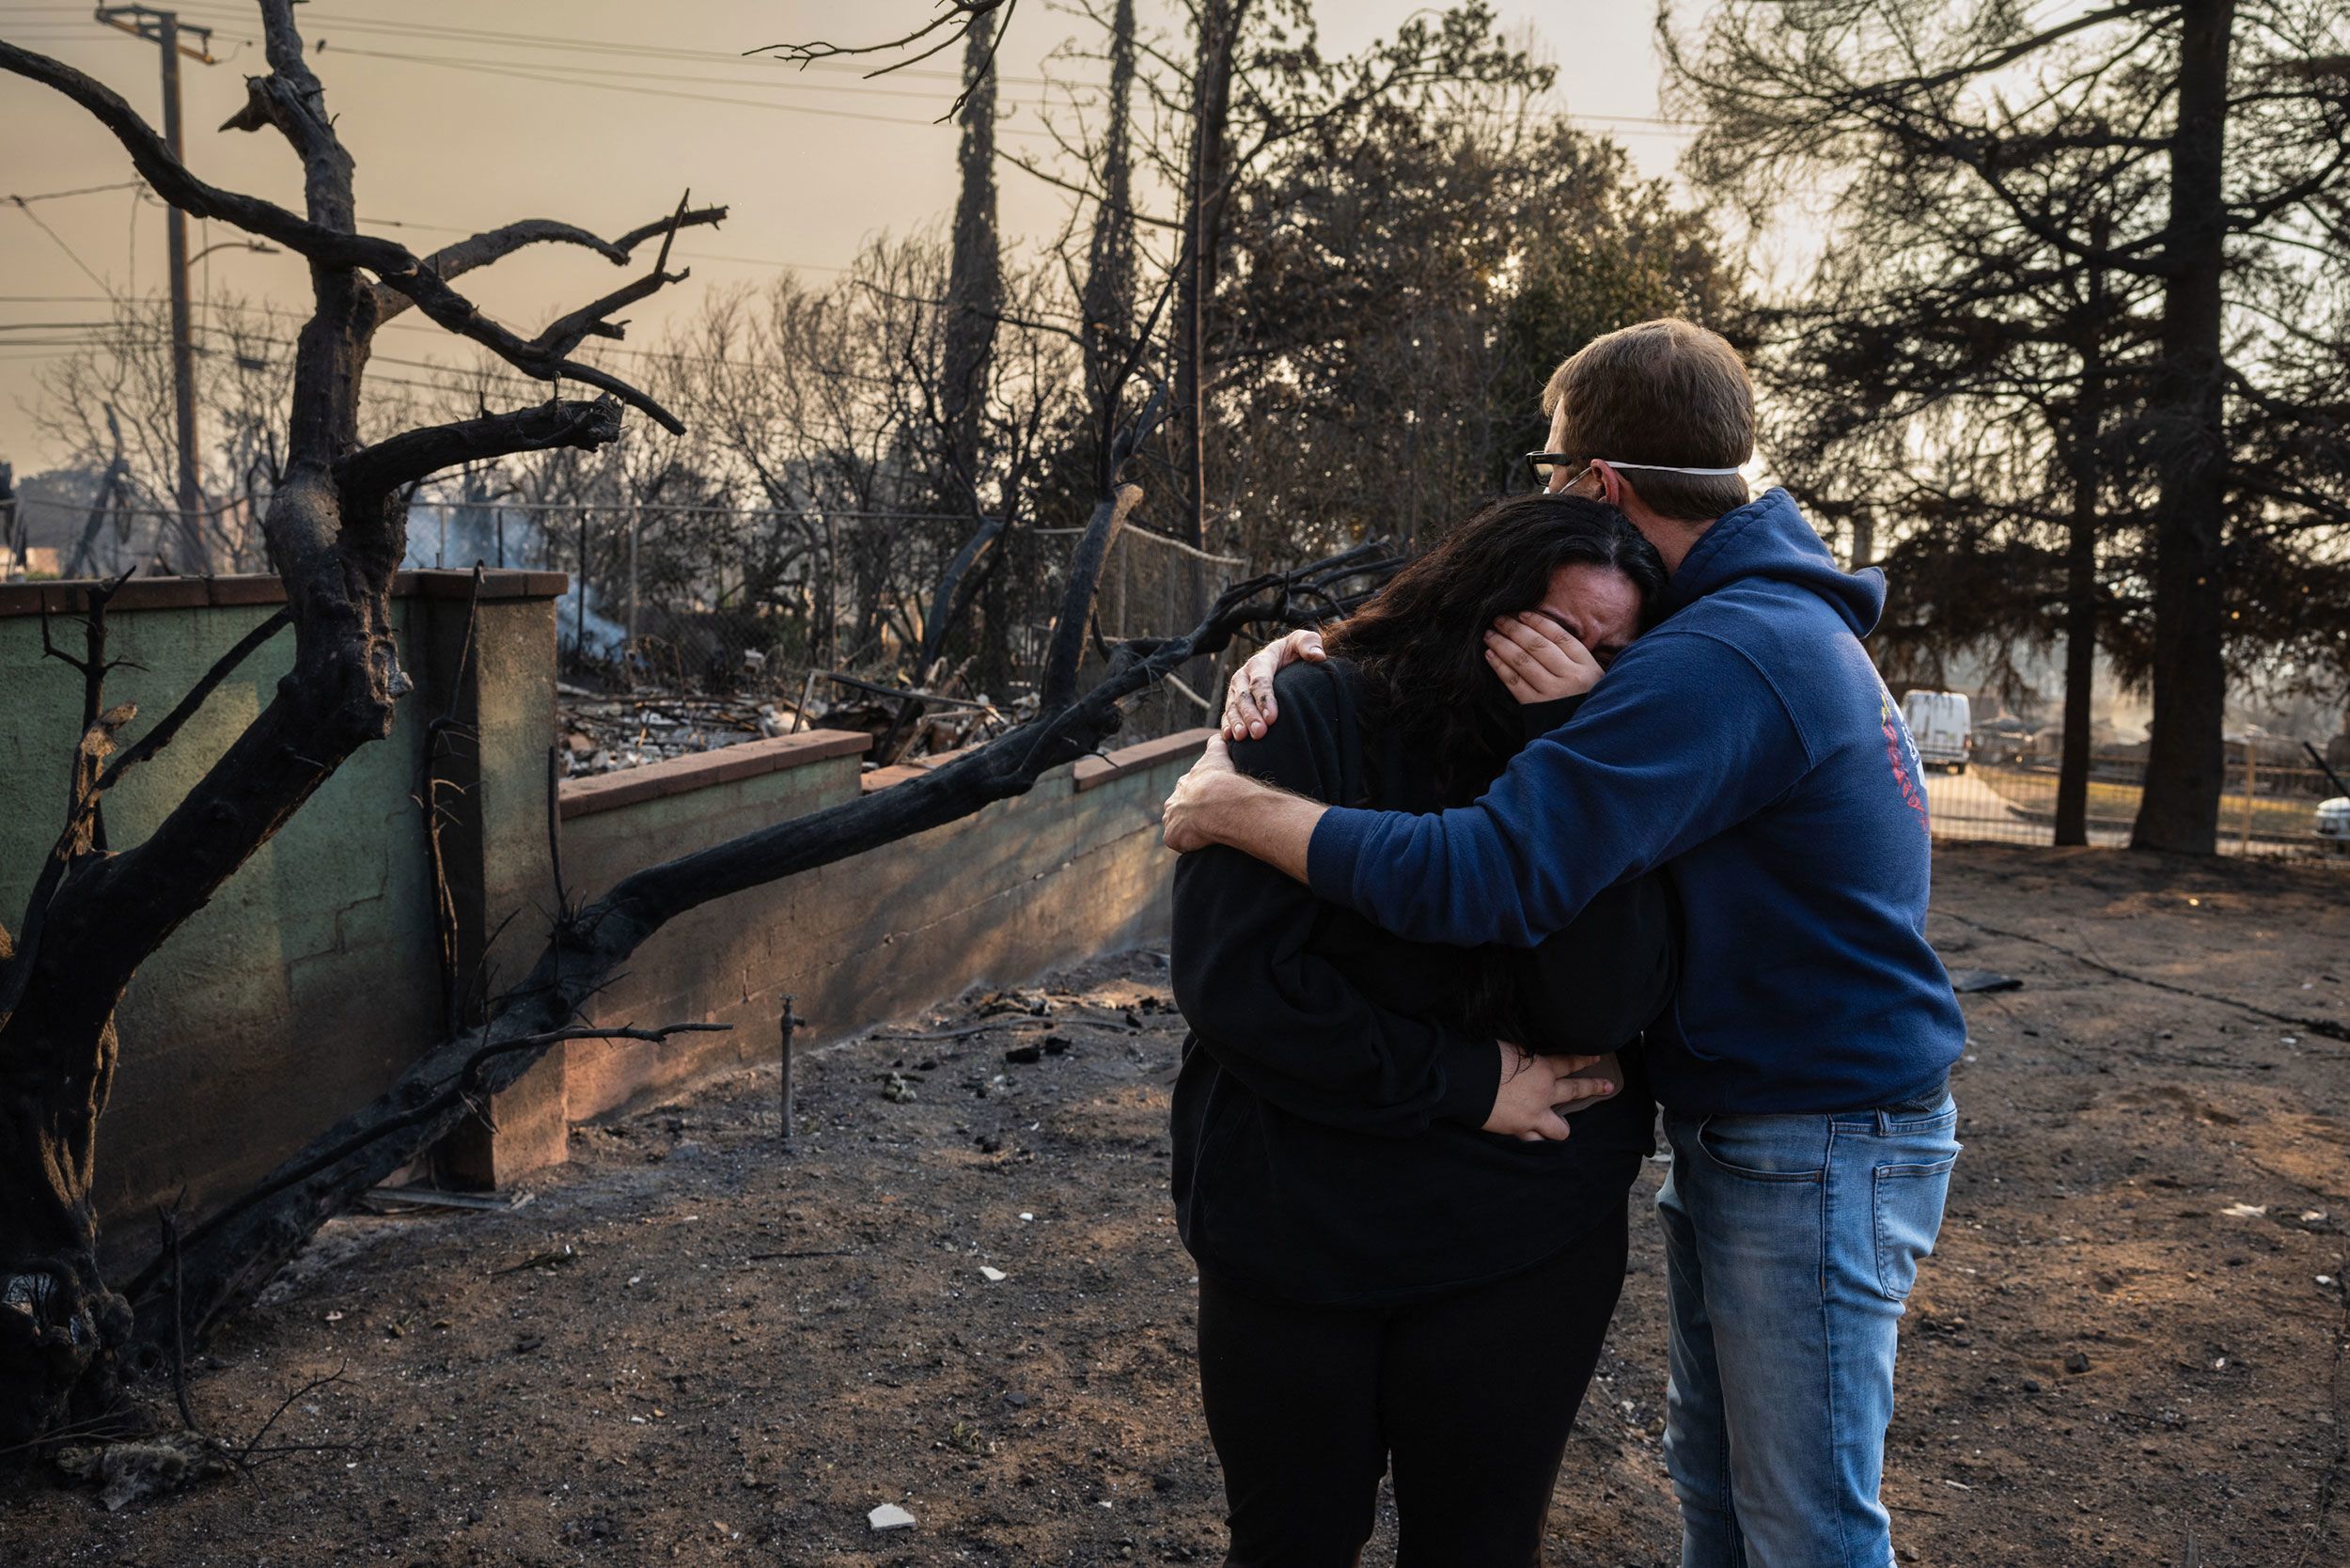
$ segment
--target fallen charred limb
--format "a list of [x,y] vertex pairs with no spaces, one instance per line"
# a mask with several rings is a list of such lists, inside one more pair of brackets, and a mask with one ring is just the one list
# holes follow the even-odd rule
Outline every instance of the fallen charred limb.
[[[1120,725],[1120,705],[1190,658],[1221,651],[1243,629],[1314,623],[1340,600],[1329,591],[1342,579],[1382,576],[1399,564],[1380,547],[1367,545],[1299,570],[1259,576],[1227,590],[1194,629],[1177,637],[1113,645],[1107,674],[1093,688],[954,760],[886,791],[774,825],[637,872],[561,921],[528,978],[495,1000],[487,1033],[445,1043],[412,1066],[389,1092],[324,1134],[220,1217],[182,1238],[180,1266],[187,1331],[197,1340],[254,1294],[330,1215],[453,1128],[474,1097],[494,1094],[521,1078],[637,948],[669,920],[713,900],[826,865],[973,814],[990,803],[1024,793],[1048,770],[1096,751]],[[133,1290],[143,1333],[168,1335],[173,1303],[164,1270],[151,1266]],[[1080,573],[1061,612],[1083,623],[1091,586]],[[1107,532],[1119,510],[1113,497],[1097,510],[1095,528]],[[461,1078],[470,1081],[471,1096],[448,1092]]]

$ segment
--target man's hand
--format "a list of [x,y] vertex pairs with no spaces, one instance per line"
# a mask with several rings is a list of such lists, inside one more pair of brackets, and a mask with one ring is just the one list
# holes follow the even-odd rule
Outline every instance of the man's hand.
[[1246,781],[1234,767],[1223,733],[1210,737],[1203,754],[1178,782],[1163,806],[1163,837],[1167,847],[1179,853],[1189,853],[1221,841],[1209,830],[1219,792]]
[[1522,1141],[1564,1140],[1570,1130],[1561,1111],[1614,1093],[1618,1086],[1606,1078],[1584,1074],[1606,1058],[1590,1056],[1557,1057],[1536,1056],[1509,1042],[1497,1042],[1502,1059],[1501,1078],[1493,1111],[1483,1125],[1484,1131],[1514,1137]]
[[1296,661],[1322,662],[1326,656],[1319,632],[1301,629],[1289,634],[1254,653],[1230,678],[1221,728],[1226,739],[1261,739],[1277,716],[1274,689],[1276,673],[1286,665]]
[[1484,635],[1486,660],[1516,701],[1525,704],[1549,701],[1588,692],[1596,684],[1605,670],[1584,645],[1563,627],[1541,613],[1520,613],[1500,618]]

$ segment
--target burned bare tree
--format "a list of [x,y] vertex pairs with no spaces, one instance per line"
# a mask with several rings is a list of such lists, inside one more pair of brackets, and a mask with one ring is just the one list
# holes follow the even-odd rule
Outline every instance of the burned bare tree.
[[[303,165],[302,212],[197,179],[118,94],[63,62],[0,41],[0,69],[65,94],[115,135],[156,195],[191,216],[218,220],[305,257],[310,264],[313,309],[297,340],[283,470],[262,523],[269,557],[285,587],[287,611],[232,649],[175,711],[123,751],[115,747],[135,712],[105,704],[103,650],[81,661],[90,722],[74,751],[68,817],[12,941],[0,935],[0,1442],[18,1443],[109,1404],[133,1328],[130,1306],[100,1278],[90,1197],[94,1132],[115,1069],[114,1009],[138,967],[359,748],[389,732],[395,703],[413,684],[400,663],[389,598],[404,545],[403,487],[448,465],[523,451],[603,446],[616,438],[627,405],[677,431],[677,417],[631,384],[571,357],[586,337],[620,336],[612,314],[679,279],[665,269],[669,240],[681,227],[718,222],[724,209],[679,210],[611,241],[549,219],[511,223],[420,258],[396,243],[358,234],[351,157],[338,138],[287,0],[261,0],[269,72],[249,78],[247,103],[223,129],[278,132]],[[577,383],[600,395],[545,401],[361,443],[359,412],[373,334],[411,307],[539,381]],[[269,703],[142,843],[102,848],[94,829],[104,792],[128,770],[161,748],[212,687],[282,625],[293,630],[293,663]],[[453,280],[532,243],[579,244],[619,265],[657,238],[662,259],[634,280],[526,337],[491,320],[453,287]]]
[[[995,166],[996,98],[992,61],[995,40],[995,19],[991,13],[972,17],[966,33],[959,155],[960,190],[953,223],[945,322],[946,351],[939,397],[944,439],[945,490],[976,494],[980,472],[982,410],[1005,299]],[[999,568],[1004,551],[991,548],[1004,532],[1005,520],[981,518],[962,553],[965,568],[955,580],[971,582],[984,604],[979,659],[982,683],[1001,692],[1009,677],[1010,663],[1005,577]],[[957,601],[950,591],[939,608],[952,612]]]
[[[36,427],[68,453],[67,464],[99,473],[111,513],[127,530],[134,516],[146,520],[135,538],[122,537],[100,558],[114,557],[116,569],[133,560],[192,564],[207,558],[217,571],[252,572],[266,569],[258,519],[282,469],[288,366],[264,311],[232,299],[212,302],[197,331],[207,342],[194,362],[194,387],[203,438],[196,472],[197,509],[183,517],[177,494],[178,442],[173,339],[157,301],[118,300],[108,328],[40,371],[40,398],[31,410]],[[86,537],[70,575],[78,576],[100,540]],[[384,423],[381,407],[369,408],[379,428]]]
[[1218,276],[1225,212],[1230,198],[1230,121],[1235,58],[1252,0],[1204,0],[1195,12],[1196,55],[1191,68],[1190,149],[1184,181],[1182,259],[1175,311],[1175,366],[1181,445],[1179,462],[1190,508],[1186,541],[1196,548],[1204,546],[1207,521],[1206,471],[1210,312]]
[[958,154],[959,192],[952,230],[945,324],[945,359],[940,395],[946,427],[948,463],[965,477],[976,475],[979,463],[979,411],[1004,298],[995,167],[995,80],[989,67],[994,42],[993,16],[975,17],[966,38],[961,141]]
[[1132,128],[1136,43],[1134,0],[1118,0],[1111,22],[1107,113],[1101,155],[1101,196],[1089,245],[1088,265],[1081,302],[1086,384],[1089,390],[1104,384],[1108,368],[1121,359],[1134,334],[1137,261],[1135,214],[1132,206]]

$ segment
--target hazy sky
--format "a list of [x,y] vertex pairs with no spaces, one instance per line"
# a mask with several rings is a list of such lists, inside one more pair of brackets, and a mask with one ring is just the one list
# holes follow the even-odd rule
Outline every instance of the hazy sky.
[[[679,243],[693,279],[630,312],[632,346],[657,342],[663,321],[708,288],[760,282],[783,267],[838,268],[869,235],[921,227],[952,208],[956,129],[932,123],[953,96],[951,56],[941,55],[931,73],[863,81],[846,67],[799,71],[740,53],[764,43],[821,38],[868,42],[930,15],[927,0],[325,0],[299,10],[343,141],[354,158],[361,223],[423,252],[463,233],[528,215],[559,218],[610,234],[665,215],[683,189],[733,209],[726,227]],[[34,202],[27,212],[8,199],[124,182],[132,174],[121,147],[61,96],[21,78],[0,74],[0,456],[30,474],[61,459],[32,428],[39,372],[76,330],[39,324],[104,321],[108,293],[155,295],[164,287],[163,209],[126,188]],[[1617,133],[1645,171],[1668,175],[1684,135],[1637,121],[1659,113],[1651,7],[1619,0],[1498,0],[1498,12],[1559,64],[1563,102],[1594,130]],[[215,131],[243,102],[243,76],[261,69],[254,6],[215,0],[180,7],[184,22],[214,25],[215,66],[183,65],[189,162],[207,180],[300,208],[297,165],[279,136]],[[106,83],[159,124],[158,49],[99,24],[86,5],[0,3],[0,39],[61,58]],[[485,310],[526,333],[627,276],[584,251],[544,246],[470,275],[462,287]],[[1042,57],[1081,25],[1044,0],[1026,0],[999,57],[1005,148],[1042,147]],[[195,266],[196,290],[306,309],[305,273],[295,258],[221,251]],[[1000,169],[1002,228],[1008,242],[1048,240],[1060,227],[1066,197],[1008,165]],[[1365,45],[1422,7],[1414,0],[1318,0],[1325,48],[1334,55]],[[468,362],[474,351],[413,329],[385,334],[374,363],[386,374],[421,375],[386,360]],[[218,224],[193,228],[191,251],[237,234]],[[1170,16],[1167,0],[1140,0],[1146,24]]]

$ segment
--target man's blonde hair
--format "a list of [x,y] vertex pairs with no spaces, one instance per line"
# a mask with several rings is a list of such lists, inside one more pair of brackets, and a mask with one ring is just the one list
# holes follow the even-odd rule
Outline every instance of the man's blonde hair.
[[[1752,390],[1743,361],[1734,347],[1716,333],[1677,319],[1658,319],[1626,327],[1593,339],[1559,365],[1545,386],[1543,407],[1546,416],[1566,410],[1564,452],[1578,459],[1696,467],[1736,467],[1752,455],[1755,424]],[[1742,476],[1703,477],[1634,468],[1622,476],[1647,506],[1665,517],[1696,522],[1709,521],[1748,502],[1751,495]]]

